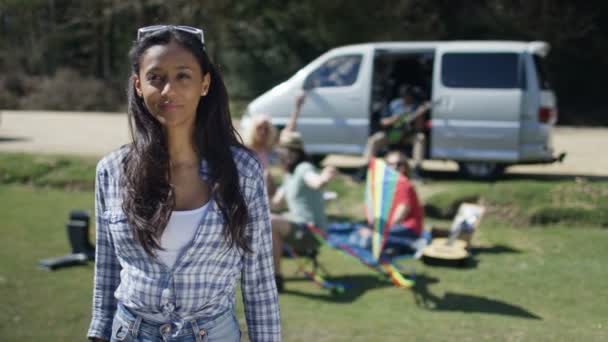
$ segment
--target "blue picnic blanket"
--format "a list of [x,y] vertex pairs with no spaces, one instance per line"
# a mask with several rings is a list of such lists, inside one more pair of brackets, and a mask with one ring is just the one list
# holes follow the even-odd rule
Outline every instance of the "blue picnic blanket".
[[[326,230],[327,235],[326,238],[328,244],[335,248],[342,248],[346,247],[353,252],[364,262],[370,265],[377,265],[378,263],[372,255],[371,248],[371,236],[366,236],[359,234],[359,229],[367,225],[364,224],[346,222],[330,223]],[[389,233],[386,244],[381,256],[382,259],[391,262],[393,259],[411,257],[415,254],[421,241],[430,240],[425,232],[420,238],[412,238],[410,234],[403,234],[403,231],[391,231]]]

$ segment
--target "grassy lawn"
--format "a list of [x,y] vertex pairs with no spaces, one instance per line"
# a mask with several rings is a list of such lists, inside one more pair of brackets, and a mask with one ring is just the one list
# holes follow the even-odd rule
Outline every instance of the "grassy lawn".
[[[294,273],[297,266],[293,260],[285,260],[286,292],[280,297],[285,341],[400,341],[404,340],[435,341],[600,341],[608,339],[608,305],[603,298],[608,282],[605,265],[607,259],[605,217],[608,182],[542,181],[509,179],[496,183],[483,183],[436,179],[419,188],[435,217],[430,223],[447,225],[451,208],[464,199],[477,200],[487,205],[489,211],[474,239],[476,248],[473,261],[468,268],[431,267],[412,260],[401,262],[416,271],[415,289],[399,289],[351,259],[329,249],[322,250],[320,261],[329,269],[333,279],[352,283],[353,287],[341,295],[332,295]],[[90,174],[92,161],[58,163],[50,158],[38,164],[51,165],[46,172],[27,165],[40,158],[21,156],[19,167],[33,171],[14,171],[11,181],[3,170],[7,156],[0,154],[0,178],[5,185],[0,185],[0,231],[3,237],[0,242],[0,340],[9,342],[27,340],[82,341],[89,323],[93,272],[92,264],[49,272],[37,268],[38,259],[63,255],[69,252],[65,226],[69,210],[76,208],[93,210]],[[327,208],[333,217],[361,219],[361,187],[345,178],[330,187],[341,196]],[[239,318],[244,329],[244,318],[239,300]],[[84,181],[69,182],[68,174]],[[36,178],[26,175],[37,171]]]

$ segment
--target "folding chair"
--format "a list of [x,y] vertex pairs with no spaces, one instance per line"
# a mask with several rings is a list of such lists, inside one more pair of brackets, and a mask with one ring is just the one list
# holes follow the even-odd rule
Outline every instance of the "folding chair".
[[[342,293],[346,288],[350,287],[350,284],[329,281],[325,278],[330,274],[327,270],[318,260],[319,249],[325,243],[318,230],[313,225],[303,225],[301,231],[298,226],[293,234],[295,241],[292,245],[284,241],[284,251],[288,257],[293,258],[297,265],[296,273],[302,273],[307,278],[322,288],[328,289],[333,293]],[[312,264],[312,270],[309,269],[309,264]]]

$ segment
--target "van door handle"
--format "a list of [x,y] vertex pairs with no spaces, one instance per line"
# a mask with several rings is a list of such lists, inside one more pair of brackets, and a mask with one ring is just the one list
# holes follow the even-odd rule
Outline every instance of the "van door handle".
[[433,101],[432,105],[441,108],[442,110],[451,111],[453,107],[453,102],[450,97],[444,96],[442,97],[437,98]]

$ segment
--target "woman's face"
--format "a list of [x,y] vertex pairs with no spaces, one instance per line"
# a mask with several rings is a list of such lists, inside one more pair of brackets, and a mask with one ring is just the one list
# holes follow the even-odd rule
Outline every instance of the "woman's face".
[[398,153],[392,153],[388,154],[385,161],[388,166],[394,169],[400,173],[405,176],[408,176],[409,170],[409,166],[406,158]]
[[270,134],[270,128],[268,122],[260,122],[256,127],[255,135],[256,139],[255,139],[257,143],[261,144],[265,143],[268,139]]
[[197,106],[202,96],[206,96],[210,85],[210,77],[207,72],[204,76],[199,64],[194,55],[177,43],[173,41],[166,45],[154,45],[147,49],[141,57],[139,74],[134,75],[134,84],[138,95],[143,98],[145,104],[150,113],[165,127],[172,127],[183,126],[194,127]]

